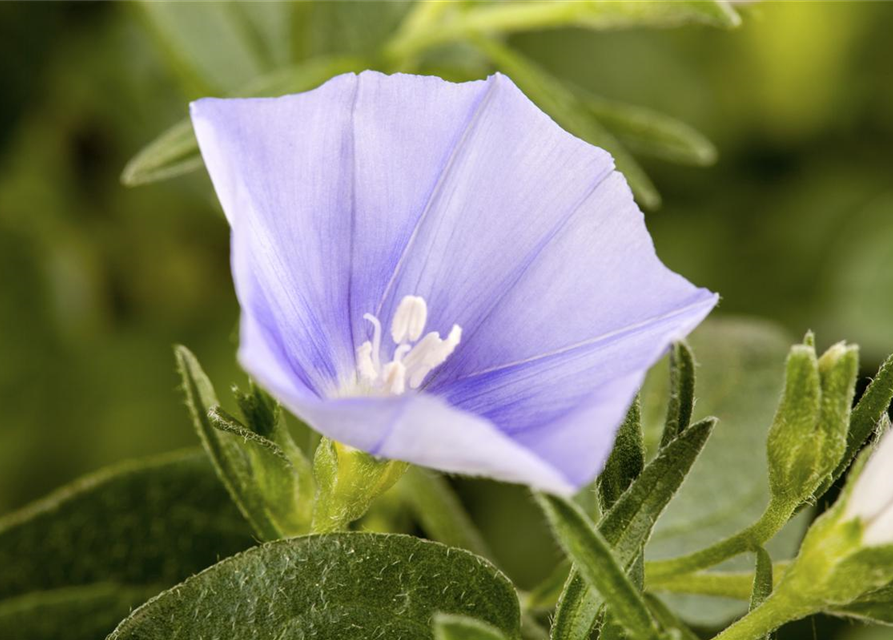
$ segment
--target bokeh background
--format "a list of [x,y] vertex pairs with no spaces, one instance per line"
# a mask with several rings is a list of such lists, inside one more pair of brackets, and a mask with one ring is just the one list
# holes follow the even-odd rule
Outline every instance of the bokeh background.
[[[227,23],[193,15],[199,39],[172,37],[165,16],[144,5],[107,3],[0,3],[0,415],[0,513],[13,509],[86,472],[116,461],[196,444],[178,389],[171,346],[182,342],[196,352],[220,389],[243,378],[234,361],[237,313],[228,264],[228,230],[203,169],[171,180],[130,188],[118,179],[129,158],[183,116],[191,98],[231,91],[280,58],[297,59],[326,51],[360,51],[395,26],[407,7],[395,3],[327,6],[304,4],[296,9],[298,26],[283,36],[285,50],[267,46],[265,60],[245,60],[228,42]],[[740,7],[744,24],[733,32],[696,25],[674,29],[597,32],[570,28],[516,34],[508,42],[554,75],[603,97],[656,109],[695,126],[717,146],[718,162],[708,167],[677,165],[643,155],[638,159],[664,197],[662,206],[646,214],[659,254],[670,267],[724,296],[718,315],[748,315],[776,322],[795,335],[814,328],[821,347],[843,338],[861,344],[864,374],[869,376],[893,347],[893,37],[893,4],[878,2],[767,2]],[[809,622],[783,630],[781,638],[893,638],[893,632],[867,631],[822,619],[818,636]],[[550,550],[533,559],[525,546],[507,547],[519,581],[530,585],[555,558]],[[491,528],[524,511],[519,499],[487,502],[488,487],[464,495],[499,509],[476,509]]]

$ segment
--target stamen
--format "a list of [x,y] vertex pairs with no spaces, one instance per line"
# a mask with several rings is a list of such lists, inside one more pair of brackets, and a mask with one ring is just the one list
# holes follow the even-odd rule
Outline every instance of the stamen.
[[367,312],[363,317],[373,325],[373,340],[362,343],[356,350],[357,380],[347,390],[348,394],[399,395],[405,392],[408,384],[411,389],[418,389],[432,370],[442,364],[453,352],[461,339],[461,328],[454,324],[446,339],[442,339],[437,331],[429,332],[419,341],[427,321],[427,305],[420,296],[407,296],[402,299],[395,312],[391,327],[391,336],[396,344],[391,361],[382,365],[380,358],[382,331],[380,320]]
[[427,318],[427,305],[422,297],[407,295],[401,301],[394,315],[391,328],[391,334],[395,343],[400,344],[406,341],[412,342],[418,340],[424,330]]

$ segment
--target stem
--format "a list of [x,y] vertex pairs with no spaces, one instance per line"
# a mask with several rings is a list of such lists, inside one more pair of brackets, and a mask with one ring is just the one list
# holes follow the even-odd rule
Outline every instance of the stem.
[[708,568],[747,551],[752,551],[766,543],[785,525],[794,509],[787,505],[772,501],[758,521],[749,527],[730,537],[706,548],[690,554],[666,560],[650,562],[646,564],[646,575],[649,582],[673,576],[691,573]]
[[[746,571],[738,572],[716,572],[706,571],[701,572],[670,576],[656,579],[651,578],[648,584],[648,590],[676,593],[682,593],[738,599],[746,601],[750,599],[755,573]],[[791,562],[784,561],[773,564],[773,582],[777,586]]]
[[764,637],[785,623],[801,618],[816,612],[815,608],[809,607],[792,600],[781,591],[776,591],[765,602],[719,634],[712,640],[756,640]]

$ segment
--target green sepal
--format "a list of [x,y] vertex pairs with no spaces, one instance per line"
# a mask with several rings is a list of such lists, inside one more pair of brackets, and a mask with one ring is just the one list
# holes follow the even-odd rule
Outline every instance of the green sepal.
[[[691,426],[672,442],[662,449],[599,522],[598,529],[612,547],[618,560],[627,570],[631,568],[644,547],[658,518],[677,491],[703,448],[716,422],[715,418],[707,418]],[[552,640],[587,640],[598,622],[600,612],[604,602],[596,590],[590,588],[574,569],[567,579],[558,604],[552,626]]]
[[858,347],[836,344],[817,360],[810,336],[805,344],[794,345],[787,359],[785,388],[767,439],[767,450],[771,495],[776,503],[796,507],[810,500],[818,488],[828,482],[844,455],[858,365]]
[[825,613],[838,616],[857,619],[869,623],[893,626],[893,583],[870,592],[845,605],[825,609]]
[[693,412],[695,397],[695,366],[693,354],[689,346],[683,341],[673,343],[669,356],[669,398],[667,416],[660,446],[665,446],[689,426]]
[[881,428],[881,422],[887,415],[893,395],[893,354],[880,367],[877,374],[865,391],[851,414],[845,453],[832,474],[819,486],[814,495],[816,499],[820,497],[829,489],[831,485],[845,473],[867,440]]
[[467,616],[452,614],[435,614],[433,624],[434,640],[506,640],[506,636],[497,629],[483,622]]
[[602,513],[609,509],[642,471],[645,464],[645,454],[640,412],[640,402],[637,395],[630,407],[625,419],[618,429],[613,448],[605,464],[604,469],[597,479],[596,485]]
[[374,500],[397,482],[408,468],[408,464],[400,461],[379,459],[369,454],[323,437],[316,450],[313,466],[317,489],[312,528],[316,534],[344,530],[352,522],[364,515]]
[[[179,370],[182,377],[187,403],[196,431],[222,482],[238,507],[261,539],[270,540],[306,532],[309,528],[313,487],[307,484],[310,473],[295,467],[294,451],[289,455],[275,442],[246,427],[220,409],[218,400],[212,385],[193,354],[186,347],[178,346],[175,350]],[[285,442],[286,434],[278,433],[279,440]],[[276,430],[268,425],[259,429],[271,431]],[[301,477],[306,480],[301,487]]]
[[577,571],[590,587],[598,591],[616,621],[634,637],[644,640],[659,637],[660,632],[639,590],[627,575],[626,569],[612,552],[611,545],[597,530],[578,506],[567,500],[554,496],[539,494],[536,499],[545,513],[558,541],[575,564]]

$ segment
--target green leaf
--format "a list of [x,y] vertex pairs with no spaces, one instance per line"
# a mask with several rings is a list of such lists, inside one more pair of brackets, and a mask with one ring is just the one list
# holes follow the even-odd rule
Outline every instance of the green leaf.
[[667,632],[666,636],[678,640],[699,640],[699,637],[666,606],[662,600],[653,594],[647,593],[645,595],[646,602],[652,614],[662,628]]
[[203,451],[189,451],[121,464],[84,477],[38,501],[0,519],[0,637],[25,637],[2,632],[6,628],[33,629],[33,637],[76,637],[80,633],[101,638],[131,609],[146,598],[231,554],[254,544],[247,526],[222,487]]
[[[127,186],[136,186],[167,179],[193,171],[202,166],[202,161],[190,119],[184,118],[145,147],[126,164],[121,176],[122,183]],[[358,61],[345,58],[321,58],[273,72],[244,86],[233,94],[242,97],[268,96],[302,92],[315,88],[333,76],[356,70],[363,65]]]
[[[708,419],[692,425],[659,452],[601,520],[598,526],[600,532],[611,546],[618,560],[626,571],[630,569],[648,540],[655,523],[682,483],[706,442],[716,421]],[[574,570],[568,578],[555,614],[552,630],[554,640],[587,640],[595,627],[603,601],[595,590],[590,588]]]
[[178,368],[182,378],[187,404],[197,433],[221,480],[234,501],[259,537],[268,540],[306,531],[309,526],[310,504],[313,488],[299,486],[301,476],[288,457],[277,444],[246,428],[220,411],[218,399],[210,382],[193,354],[186,347],[178,346],[175,350]]
[[565,583],[571,570],[571,563],[565,559],[559,563],[549,575],[524,597],[524,606],[525,610],[537,612],[546,611],[555,607],[559,600]]
[[30,640],[56,640],[63,637],[67,640],[96,640],[104,637],[137,605],[144,602],[162,590],[163,586],[130,586],[111,583],[98,583],[91,585],[34,592],[18,597],[0,601],[0,637]]
[[603,148],[612,154],[617,168],[626,178],[631,188],[642,206],[649,209],[654,209],[660,206],[660,196],[653,184],[622,144],[593,117],[587,105],[582,102],[574,92],[559,80],[518,53],[493,41],[477,39],[474,44],[487,56],[497,68],[511,78],[526,95],[562,127],[574,135],[596,146]]
[[602,472],[599,476],[596,484],[603,513],[609,509],[642,471],[645,464],[645,455],[640,416],[640,406],[638,396],[633,402],[624,421],[619,428],[615,439],[614,446]]
[[433,638],[431,619],[436,612],[469,616],[490,625],[510,640],[519,638],[519,604],[513,587],[506,577],[485,560],[466,551],[403,535],[346,533],[302,537],[269,543],[229,558],[150,601],[122,622],[108,640],[168,640],[172,638],[257,637],[297,640],[312,637],[318,640],[378,640],[382,638]]
[[[772,560],[769,554],[761,547],[756,550],[756,557],[754,578],[750,603],[750,610],[752,611],[762,604],[771,594],[773,590],[773,569]],[[758,640],[769,640],[770,636],[769,634]]]
[[826,613],[860,620],[871,623],[893,626],[893,585],[889,585],[880,589],[871,592],[859,598],[852,603],[827,610]]
[[505,636],[493,627],[475,619],[464,616],[444,614],[437,614],[434,619],[434,640],[505,640]]
[[672,347],[669,356],[669,401],[666,421],[661,440],[661,446],[665,446],[687,428],[690,423],[695,401],[695,367],[694,358],[690,348],[685,342],[675,342]]
[[288,61],[290,46],[291,3],[204,3],[143,1],[139,4],[154,34],[194,94],[218,93],[232,90]]
[[[714,433],[679,492],[663,514],[646,549],[646,558],[655,559],[679,556],[701,549],[745,529],[761,516],[769,500],[768,474],[765,455],[767,435],[782,391],[786,356],[794,339],[772,323],[741,318],[706,321],[687,339],[698,359],[698,398],[694,416],[715,415],[719,420]],[[671,607],[690,623],[716,626],[745,611],[740,603],[725,600],[675,596],[667,599]],[[663,426],[667,393],[666,373],[656,366],[649,375],[641,393],[646,441],[656,450]],[[809,522],[809,513],[804,512],[787,526],[767,547],[776,558],[792,557]],[[731,570],[752,569],[743,557],[722,568]]]
[[396,488],[426,535],[433,540],[455,547],[463,548],[489,559],[494,558],[482,536],[445,478],[433,471],[416,467],[410,467]]
[[674,163],[697,166],[709,166],[715,164],[718,154],[716,147],[705,136],[687,124],[669,116],[644,107],[625,104],[580,92],[581,97],[593,116],[623,144],[635,153],[659,158]]
[[611,545],[595,528],[578,506],[567,500],[553,496],[540,494],[536,497],[547,517],[561,546],[574,562],[577,571],[591,588],[597,590],[617,622],[634,637],[643,639],[658,638],[659,631],[639,590],[628,577],[621,560],[612,553]]

